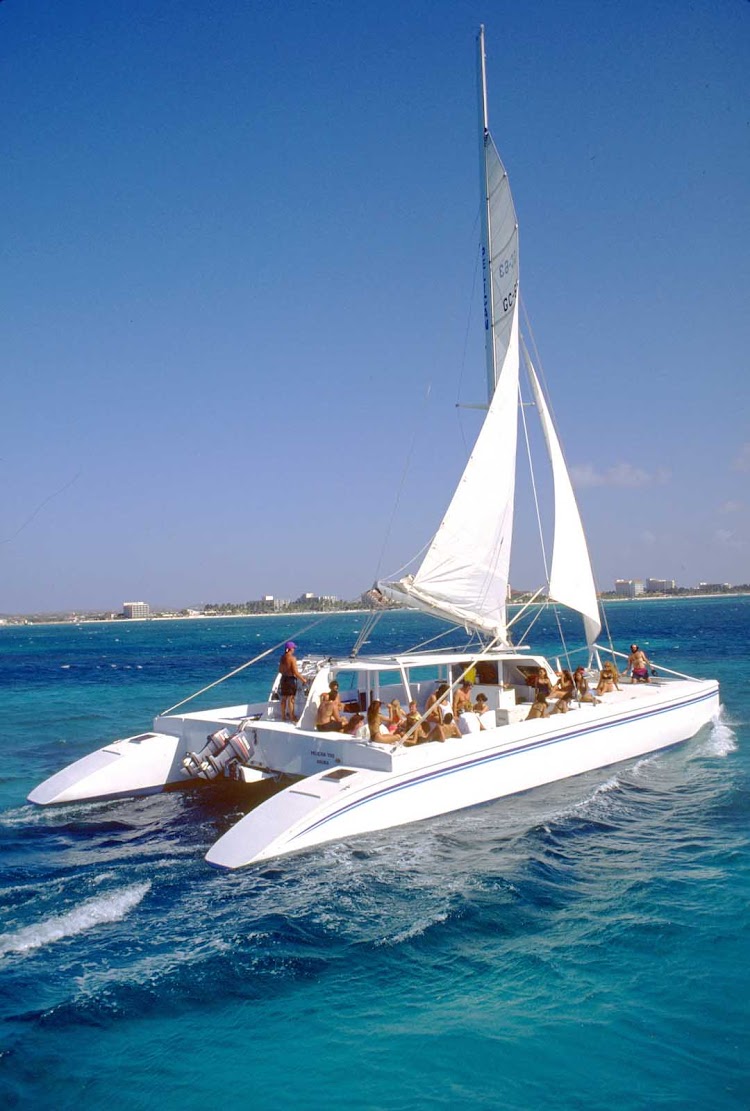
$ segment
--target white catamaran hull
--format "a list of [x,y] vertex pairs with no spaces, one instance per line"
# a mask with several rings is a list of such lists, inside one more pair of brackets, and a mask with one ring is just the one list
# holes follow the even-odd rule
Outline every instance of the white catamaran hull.
[[[307,849],[327,841],[406,824],[484,803],[572,776],[651,753],[688,739],[719,713],[718,686],[713,680],[676,684],[691,689],[688,696],[640,698],[638,708],[583,705],[565,715],[525,722],[418,748],[413,752],[415,767],[384,772],[341,767],[319,773],[289,787],[254,809],[216,842],[205,858],[213,865],[231,870],[276,856]],[[419,758],[427,746],[433,759],[428,763]],[[405,763],[413,753],[402,752]]]
[[179,737],[158,733],[149,733],[115,741],[85,756],[44,781],[29,794],[28,801],[40,805],[51,805],[159,793],[173,784],[184,786],[185,778],[181,771],[181,760],[186,747]]

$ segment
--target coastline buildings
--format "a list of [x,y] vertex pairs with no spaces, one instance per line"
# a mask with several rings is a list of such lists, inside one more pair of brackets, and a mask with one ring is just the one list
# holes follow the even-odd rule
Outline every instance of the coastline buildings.
[[676,589],[676,584],[675,580],[648,578],[645,587],[646,593],[673,593]]
[[122,609],[124,619],[142,619],[150,617],[150,607],[148,603],[140,601],[138,602],[123,602]]
[[643,594],[645,590],[644,584],[642,580],[632,579],[615,579],[615,593],[617,596],[633,598]]

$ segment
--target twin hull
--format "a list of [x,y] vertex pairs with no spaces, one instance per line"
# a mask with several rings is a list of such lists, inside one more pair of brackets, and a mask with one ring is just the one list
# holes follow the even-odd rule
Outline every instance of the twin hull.
[[[213,845],[206,857],[211,864],[231,869],[333,840],[420,820],[478,804],[655,751],[691,737],[719,711],[718,684],[713,681],[677,681],[660,687],[632,688],[619,703],[577,706],[565,715],[507,725],[444,742],[395,749],[328,734],[290,729],[277,722],[249,722],[244,734],[251,748],[250,766],[242,771],[245,781],[261,780],[273,772],[301,778],[256,807]],[[155,719],[155,732],[112,743],[54,775],[31,793],[28,800],[42,805],[153,793],[186,783],[181,764],[188,750],[201,748],[208,731],[241,720],[252,707],[240,706],[204,714]]]

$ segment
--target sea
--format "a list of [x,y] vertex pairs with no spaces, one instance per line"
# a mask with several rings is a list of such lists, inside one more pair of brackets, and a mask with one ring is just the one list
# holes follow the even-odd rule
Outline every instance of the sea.
[[[228,784],[143,798],[41,809],[24,802],[29,791],[48,775],[109,740],[149,729],[153,716],[271,647],[271,654],[192,705],[227,704],[265,696],[276,666],[277,644],[292,635],[304,652],[345,653],[362,630],[365,614],[0,627],[0,1107],[119,1111],[206,1109],[572,1109],[746,1110],[750,1105],[748,897],[750,893],[750,596],[621,602],[607,606],[608,631],[619,651],[636,641],[657,665],[721,681],[722,715],[691,740],[668,751],[434,820],[362,836],[232,873],[217,872],[203,861],[206,850],[251,804]],[[402,650],[436,633],[437,623],[419,614],[386,612],[365,649]],[[536,622],[533,645],[555,654],[556,624],[551,616]]]

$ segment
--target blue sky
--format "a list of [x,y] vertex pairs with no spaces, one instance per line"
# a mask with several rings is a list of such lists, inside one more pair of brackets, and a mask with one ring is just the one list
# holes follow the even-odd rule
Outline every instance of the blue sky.
[[[662,576],[683,583],[750,580],[749,262],[750,256],[750,5],[744,0],[480,4],[469,1],[357,3],[35,2],[0,3],[0,114],[4,158],[0,177],[2,430],[0,500],[0,612],[118,607],[125,598],[172,606],[311,591],[351,597],[416,554],[437,526],[477,429],[477,414],[455,403],[481,401],[484,365],[477,282],[478,193],[474,38],[480,21],[487,26],[491,126],[513,186],[521,233],[521,286],[603,589],[616,577]],[[513,584],[537,585],[538,564],[520,531]]]

